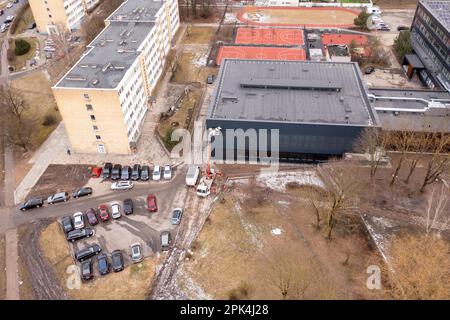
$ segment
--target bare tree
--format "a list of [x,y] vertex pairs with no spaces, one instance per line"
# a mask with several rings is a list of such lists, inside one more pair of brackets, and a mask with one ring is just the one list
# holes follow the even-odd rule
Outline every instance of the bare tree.
[[4,116],[1,118],[5,125],[5,128],[2,133],[4,135],[6,142],[12,145],[20,147],[24,151],[28,151],[32,141],[33,135],[36,129],[36,120],[29,113],[29,106],[25,101],[20,91],[13,88],[9,84],[0,88],[0,100]]
[[349,223],[354,219],[357,208],[357,191],[360,187],[360,184],[354,171],[354,167],[348,163],[335,161],[328,164],[322,167],[321,172],[322,180],[324,181],[326,194],[323,198],[323,212],[325,225],[327,229],[326,234],[326,238],[330,241],[332,238],[332,232],[339,221]]
[[434,141],[434,148],[432,156],[428,162],[426,168],[426,173],[421,186],[420,191],[422,194],[425,190],[426,186],[432,183],[438,179],[445,171],[449,169],[450,161],[450,153],[446,151],[450,144],[450,135],[440,134],[436,134]]
[[390,182],[390,186],[394,185],[398,177],[399,173],[406,158],[407,152],[411,151],[415,138],[415,133],[411,131],[401,130],[403,131],[398,131],[391,133],[390,144],[394,149],[400,153],[399,158],[396,165]]
[[390,137],[390,132],[386,131],[382,131],[377,128],[366,128],[361,134],[355,142],[354,149],[356,152],[367,153],[369,156],[370,172],[370,176],[373,182],[376,173],[383,158],[384,153]]
[[424,215],[418,219],[420,224],[423,226],[427,235],[431,235],[433,233],[440,236],[440,233],[448,228],[450,221],[450,192],[449,188],[442,184],[438,191],[436,186],[433,187],[431,193],[428,197],[427,202],[427,206]]
[[448,243],[444,240],[431,236],[422,235],[422,236],[407,235],[395,238],[390,245],[389,252],[389,269],[384,270],[389,275],[388,282],[391,288],[390,293],[397,299],[418,299],[422,300],[437,299],[450,299],[450,257],[448,253],[450,249]]

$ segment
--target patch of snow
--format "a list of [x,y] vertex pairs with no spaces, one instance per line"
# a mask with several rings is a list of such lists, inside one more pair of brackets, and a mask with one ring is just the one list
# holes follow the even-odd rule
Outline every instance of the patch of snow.
[[206,54],[201,54],[199,55],[195,55],[192,62],[195,66],[200,67],[205,67],[207,64],[208,55]]
[[383,227],[393,228],[394,226],[390,220],[386,218],[380,217],[372,217],[372,220],[376,223]]
[[323,181],[319,177],[316,172],[312,171],[295,171],[293,172],[286,172],[270,173],[262,174],[257,177],[257,182],[261,185],[265,186],[273,190],[281,192],[285,191],[287,183],[296,183],[300,185],[310,185],[325,188]]
[[274,236],[278,236],[282,234],[282,229],[280,228],[275,228],[271,230],[271,234]]
[[283,205],[281,206],[286,206],[286,207],[290,205],[290,202],[288,201],[284,201],[280,200],[279,202],[278,200],[278,204]]
[[241,207],[239,202],[237,201],[235,204],[235,210],[238,215],[240,219],[240,221],[247,234],[250,236],[250,240],[254,246],[255,246],[259,249],[262,249],[263,245],[261,241],[260,242],[257,236],[258,232],[258,228],[254,225],[248,223],[242,213]]
[[226,13],[225,16],[224,21],[225,25],[227,23],[233,23],[237,22],[236,16],[232,13]]

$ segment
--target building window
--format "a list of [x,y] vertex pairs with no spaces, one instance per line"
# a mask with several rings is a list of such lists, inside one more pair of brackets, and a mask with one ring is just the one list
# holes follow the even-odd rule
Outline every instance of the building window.
[[85,100],[89,100],[90,98],[88,94],[85,94],[83,95]]
[[96,140],[101,140],[101,136],[100,135],[96,135]]
[[93,125],[93,129],[94,131],[98,131],[99,130],[97,125]]
[[96,120],[95,116],[94,115],[90,115],[90,119],[94,121]]
[[87,111],[92,111],[93,110],[93,106],[90,104],[86,104],[86,107]]
[[106,150],[104,145],[103,144],[99,144],[97,145],[98,151],[98,152],[102,154],[106,153]]

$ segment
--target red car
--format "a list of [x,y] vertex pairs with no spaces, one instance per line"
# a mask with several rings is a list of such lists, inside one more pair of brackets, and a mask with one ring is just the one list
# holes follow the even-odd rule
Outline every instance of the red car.
[[92,227],[93,226],[99,223],[95,210],[92,208],[91,208],[87,210],[86,211],[85,213],[89,223]]
[[98,214],[100,219],[104,222],[108,221],[110,219],[110,215],[108,209],[108,207],[104,204],[100,204],[98,208]]
[[149,212],[157,212],[158,209],[157,205],[156,196],[152,194],[151,194],[147,196],[147,207]]

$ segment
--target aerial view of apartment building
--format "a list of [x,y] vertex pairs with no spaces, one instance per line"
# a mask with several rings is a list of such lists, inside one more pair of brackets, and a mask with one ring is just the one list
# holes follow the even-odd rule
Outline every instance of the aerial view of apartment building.
[[176,0],[160,1],[128,0],[113,13],[106,21],[107,26],[88,47],[87,51],[71,70],[53,87],[53,92],[66,127],[74,151],[84,153],[105,153],[130,154],[130,144],[139,138],[140,130],[149,108],[149,102],[152,91],[161,75],[166,57],[170,49],[170,43],[179,26],[178,6]]

